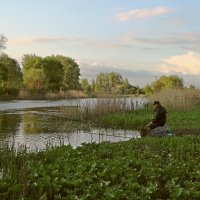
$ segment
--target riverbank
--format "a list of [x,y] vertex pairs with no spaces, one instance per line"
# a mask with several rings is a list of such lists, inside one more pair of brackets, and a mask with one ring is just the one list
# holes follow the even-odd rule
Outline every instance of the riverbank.
[[[147,125],[154,117],[154,113],[152,107],[146,104],[146,101],[134,102],[125,100],[117,99],[113,100],[105,99],[101,100],[99,98],[94,106],[88,105],[84,107],[77,107],[69,108],[71,107],[60,108],[64,118],[70,120],[93,123],[102,127],[117,129],[134,130],[140,130],[143,128],[148,128]],[[167,124],[177,135],[190,134],[195,134],[200,135],[200,108],[196,107],[192,109],[168,109],[167,118]]]
[[[141,110],[136,110],[132,112],[119,114],[109,114],[102,116],[100,116],[98,120],[100,124],[106,127],[116,128],[116,129],[120,127],[124,129],[135,130],[139,130],[142,128],[147,128],[147,124],[150,122],[154,115],[151,109],[139,109]],[[179,135],[186,134],[196,134],[200,135],[200,110],[198,109],[194,109],[196,110],[191,110],[186,112],[178,110],[169,110],[168,114],[167,115],[167,125],[172,129]]]
[[82,147],[75,149],[69,146],[64,146],[53,148],[49,147],[44,151],[36,153],[27,153],[24,147],[17,153],[11,148],[5,145],[1,144],[0,153],[0,199],[70,199],[106,199],[113,199],[117,200],[126,199],[200,199],[199,184],[199,168],[200,138],[196,136],[186,136],[184,137],[160,138],[146,138],[117,143],[86,144]]

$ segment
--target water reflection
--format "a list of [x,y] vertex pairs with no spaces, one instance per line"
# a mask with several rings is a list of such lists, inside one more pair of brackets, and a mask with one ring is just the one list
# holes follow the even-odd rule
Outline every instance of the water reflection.
[[21,116],[19,114],[7,113],[9,114],[4,113],[0,113],[0,139],[4,139],[8,137],[10,137],[14,134],[17,133],[20,125],[21,120]]
[[140,132],[118,130],[106,129],[99,128],[95,127],[91,127],[87,124],[84,124],[67,121],[61,117],[59,107],[55,108],[42,108],[28,109],[16,111],[8,112],[0,112],[0,139],[7,140],[11,143],[16,147],[20,145],[26,145],[30,150],[41,149],[45,148],[48,142],[53,145],[69,144],[75,147],[79,146],[83,143],[108,141],[115,142],[122,141],[126,141],[132,138],[136,137],[140,137]]

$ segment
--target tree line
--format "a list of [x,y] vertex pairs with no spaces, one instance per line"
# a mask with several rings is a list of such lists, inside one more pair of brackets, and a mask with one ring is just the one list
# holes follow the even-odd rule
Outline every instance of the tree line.
[[74,59],[60,55],[54,56],[55,55],[44,57],[45,58],[32,54],[28,54],[23,56],[21,65],[14,59],[10,57],[4,53],[0,53],[0,93],[1,97],[17,97],[20,90],[25,90],[30,91],[32,95],[40,93],[44,93],[50,91],[54,92],[72,90],[82,90],[87,94],[93,96],[96,94],[112,94],[127,95],[136,94],[134,95],[142,94],[149,95],[158,92],[163,89],[168,88],[183,88],[184,86],[183,79],[175,75],[165,76],[161,76],[158,80],[153,81],[151,85],[147,84],[143,89],[138,86],[131,85],[127,78],[123,78],[119,73],[113,72],[104,73],[102,72],[99,73],[94,80],[90,81],[87,79],[80,79],[80,70],[79,66]]
[[[184,84],[183,79],[175,75],[166,76],[162,76],[154,81],[150,84],[148,84],[143,88],[130,84],[129,80],[118,73],[114,72],[110,72],[106,73],[100,72],[94,80],[90,81],[87,79],[80,79],[80,68],[76,61],[72,58],[60,55],[55,55],[44,57],[38,56],[34,54],[27,54],[22,57],[21,67],[17,60],[10,57],[7,54],[0,52],[0,98],[17,98],[19,91],[25,90],[29,91],[32,96],[39,93],[45,93],[51,91],[55,93],[59,91],[77,90],[81,90],[90,96],[94,96],[97,94],[110,94],[129,95],[133,94],[136,95],[140,94],[149,95],[156,93],[166,88],[183,88]],[[0,51],[5,48],[6,38],[0,35]],[[194,89],[194,86],[190,87]]]

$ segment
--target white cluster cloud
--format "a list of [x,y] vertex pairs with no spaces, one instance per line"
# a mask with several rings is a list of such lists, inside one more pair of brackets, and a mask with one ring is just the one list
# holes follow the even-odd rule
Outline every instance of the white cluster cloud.
[[164,63],[160,66],[160,70],[165,73],[180,73],[188,75],[200,75],[200,53],[198,53],[190,51],[186,54],[183,55],[173,56],[169,58],[163,60]]
[[138,9],[128,10],[130,11],[124,12],[118,12],[115,16],[114,18],[118,21],[126,21],[134,19],[142,18],[146,18],[150,17],[157,16],[172,12],[175,10],[171,8],[161,7],[156,7],[154,8]]

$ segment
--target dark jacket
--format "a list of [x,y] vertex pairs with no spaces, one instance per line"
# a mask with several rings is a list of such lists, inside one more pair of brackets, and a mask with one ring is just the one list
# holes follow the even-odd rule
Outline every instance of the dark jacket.
[[166,110],[163,106],[160,105],[154,110],[155,114],[155,118],[153,119],[153,123],[157,125],[158,126],[164,126],[166,122],[166,115],[167,111]]

